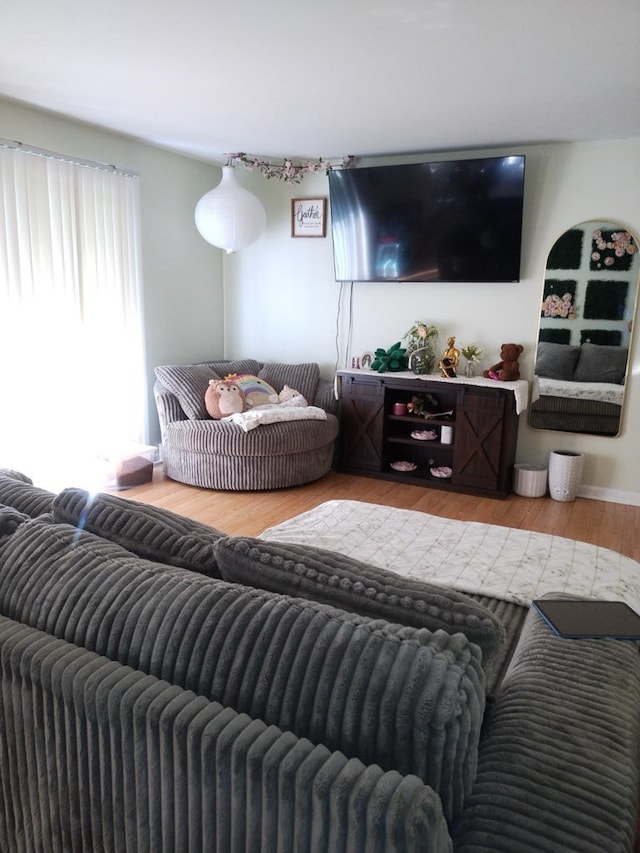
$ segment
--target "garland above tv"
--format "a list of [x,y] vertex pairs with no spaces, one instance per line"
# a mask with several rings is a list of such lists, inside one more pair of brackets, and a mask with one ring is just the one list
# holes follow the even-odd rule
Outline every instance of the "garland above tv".
[[[287,183],[300,183],[307,174],[326,173],[337,164],[322,159],[297,162],[290,158],[285,158],[281,164],[275,164],[265,159],[251,156],[241,152],[227,155],[227,165],[233,166],[240,164],[251,171],[258,171],[268,179],[277,178]],[[347,168],[354,164],[355,158],[351,156],[346,156],[336,163],[343,168]]]
[[332,170],[328,171],[335,273],[336,281],[406,282],[519,282],[521,249],[525,159],[523,155],[457,160]]

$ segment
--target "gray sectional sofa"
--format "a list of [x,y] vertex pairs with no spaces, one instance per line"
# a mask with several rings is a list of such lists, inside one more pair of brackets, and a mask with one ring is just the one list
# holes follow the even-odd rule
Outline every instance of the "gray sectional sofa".
[[633,845],[639,777],[640,725],[640,659],[637,644],[625,641],[565,641],[554,636],[533,612],[403,579],[330,552],[234,536],[174,514],[115,496],[68,488],[56,496],[35,487],[26,475],[4,470],[0,474],[0,846],[3,851],[235,851],[335,852],[556,851],[630,851]]

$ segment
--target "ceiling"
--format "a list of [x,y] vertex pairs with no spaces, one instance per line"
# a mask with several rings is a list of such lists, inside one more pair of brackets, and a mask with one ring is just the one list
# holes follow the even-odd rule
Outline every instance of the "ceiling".
[[223,162],[228,151],[267,157],[325,158],[515,146],[525,143],[640,137],[640,0],[299,0],[20,0],[0,0],[0,95],[205,160]]

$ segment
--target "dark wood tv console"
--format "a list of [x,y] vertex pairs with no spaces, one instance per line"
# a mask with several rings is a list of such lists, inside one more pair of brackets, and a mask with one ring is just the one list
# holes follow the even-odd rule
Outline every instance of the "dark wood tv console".
[[[338,371],[341,424],[340,470],[349,473],[503,499],[511,492],[519,417],[516,411],[515,387],[520,383],[503,383],[471,378],[444,379],[438,376],[416,376],[408,372],[382,374],[365,370]],[[415,466],[414,470],[396,470],[399,462]],[[422,404],[428,417],[412,412]]]

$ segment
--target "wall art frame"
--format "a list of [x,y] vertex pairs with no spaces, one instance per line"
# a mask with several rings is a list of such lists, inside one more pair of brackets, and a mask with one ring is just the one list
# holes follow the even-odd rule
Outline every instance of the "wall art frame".
[[291,237],[317,237],[324,238],[326,234],[327,197],[315,197],[313,198],[295,198],[291,200]]

